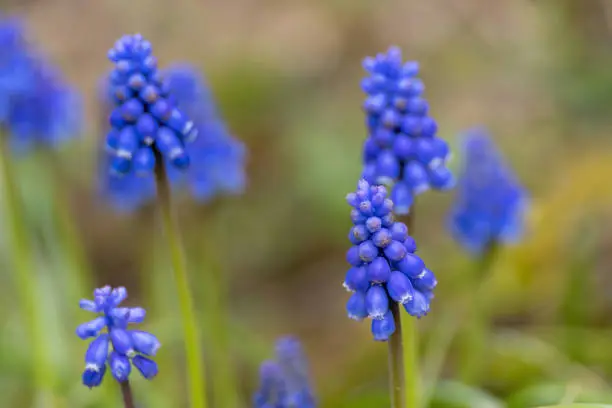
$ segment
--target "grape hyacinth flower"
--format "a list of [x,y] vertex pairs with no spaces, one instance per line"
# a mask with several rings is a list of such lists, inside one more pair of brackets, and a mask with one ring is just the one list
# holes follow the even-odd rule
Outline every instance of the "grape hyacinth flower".
[[[161,71],[160,75],[168,92],[168,98],[171,104],[177,107],[191,119],[198,136],[192,143],[185,144],[185,150],[190,159],[189,169],[178,169],[172,166],[167,168],[168,174],[173,190],[188,188],[197,201],[206,202],[221,194],[239,194],[243,192],[246,184],[245,166],[246,152],[244,145],[229,133],[225,124],[220,118],[209,90],[203,78],[194,67],[186,64],[175,64]],[[153,175],[149,173],[130,173],[123,175],[105,171],[102,178],[103,193],[115,207],[121,210],[135,209],[151,201],[155,196],[155,184]],[[113,100],[114,85],[105,77],[102,90],[102,102],[105,107]],[[106,146],[111,156],[115,150],[114,146]]]
[[527,203],[527,194],[504,161],[484,129],[477,128],[467,131],[463,146],[464,164],[460,174],[455,201],[448,220],[449,229],[458,242],[473,254],[481,255],[492,245],[499,243],[509,243],[517,241],[523,232],[523,216]]
[[316,404],[309,381],[306,360],[300,343],[295,337],[283,337],[276,342],[276,361],[265,361],[261,366],[260,371],[261,384],[254,397],[254,408],[315,408]]
[[408,226],[393,219],[394,203],[388,197],[385,186],[373,185],[362,179],[358,184],[356,192],[347,195],[347,202],[352,206],[351,215],[353,226],[349,234],[349,239],[353,245],[347,252],[346,258],[351,266],[346,275],[343,286],[349,291],[353,292],[346,305],[348,316],[355,320],[372,319],[371,330],[375,340],[386,342],[395,331],[394,317],[390,309],[391,301],[401,304],[410,315],[419,318],[428,313],[434,289],[437,284],[434,274],[425,265],[419,256],[415,254],[416,246],[414,239],[408,235]]
[[423,97],[424,86],[422,81],[418,78],[419,66],[417,62],[411,61],[403,63],[400,48],[390,47],[386,53],[364,59],[363,66],[369,75],[362,81],[361,86],[367,96],[363,105],[369,135],[364,144],[363,151],[364,168],[362,177],[371,184],[383,184],[392,186],[391,197],[395,205],[395,214],[407,214],[413,202],[415,196],[431,188],[442,190],[451,188],[454,184],[452,175],[446,166],[450,154],[448,145],[444,140],[436,136],[438,128],[436,122],[429,114],[429,105]]
[[132,172],[146,176],[152,176],[156,167],[166,164],[172,167],[183,170],[189,168],[190,158],[186,150],[186,144],[194,140],[197,134],[192,121],[178,108],[170,97],[166,83],[162,79],[157,67],[157,61],[152,54],[152,46],[140,34],[123,36],[108,53],[108,58],[116,65],[110,76],[114,107],[108,119],[112,128],[107,135],[107,146],[112,152],[110,163],[110,169],[118,174],[124,175]]
[[143,308],[118,307],[127,297],[127,291],[123,286],[113,289],[107,286],[94,290],[94,300],[81,299],[80,304],[81,309],[99,314],[96,319],[80,325],[76,330],[76,334],[82,339],[93,338],[85,355],[86,366],[82,378],[83,384],[90,388],[100,386],[108,366],[113,377],[120,383],[127,382],[130,374],[132,365],[147,379],[152,379],[157,375],[158,369],[157,364],[146,356],[154,356],[161,344],[156,337],[148,332],[128,329],[129,324],[143,323],[146,313]]
[[59,72],[41,55],[34,51],[25,38],[24,31],[19,21],[12,19],[0,19],[0,127],[8,133],[10,147],[14,152],[25,153],[37,146],[55,147],[61,142],[77,135],[82,125],[82,104],[76,92],[65,81]]

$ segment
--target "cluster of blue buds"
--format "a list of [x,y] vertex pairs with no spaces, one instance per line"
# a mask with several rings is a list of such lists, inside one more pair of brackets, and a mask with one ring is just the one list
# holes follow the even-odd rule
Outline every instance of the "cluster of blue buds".
[[351,266],[346,275],[343,286],[350,292],[354,292],[348,301],[346,306],[349,317],[356,320],[362,320],[367,317],[372,319],[371,330],[375,340],[386,341],[395,331],[394,317],[390,309],[391,302],[399,302],[410,315],[420,318],[428,313],[434,289],[437,284],[435,276],[415,253],[417,248],[414,239],[409,235],[407,225],[395,221],[393,216],[394,204],[387,196],[387,191],[384,186],[372,185],[365,180],[359,180],[356,192],[347,195],[347,202],[352,206],[351,217],[353,225],[349,234],[349,239],[353,245],[347,252],[346,258]]
[[292,337],[285,337],[277,340],[276,351],[276,361],[265,361],[261,366],[260,371],[261,385],[254,397],[254,408],[315,408],[316,404],[309,381],[306,360],[300,342]]
[[82,116],[81,101],[77,94],[65,81],[57,70],[39,54],[34,51],[26,39],[23,28],[18,20],[0,18],[0,126],[8,133],[11,150],[21,153],[29,151],[32,147],[41,146],[55,147],[61,142],[78,134],[82,124]]
[[157,364],[146,356],[154,356],[161,344],[155,336],[147,332],[135,330],[128,330],[128,324],[139,323],[143,322],[146,313],[143,308],[118,307],[127,296],[126,288],[120,287],[113,289],[109,286],[94,290],[94,300],[80,300],[80,308],[101,315],[97,318],[78,327],[76,333],[81,339],[94,338],[91,342],[85,355],[86,366],[82,378],[83,384],[91,388],[101,384],[108,365],[114,378],[120,382],[128,381],[132,363],[146,379],[151,379],[156,376],[158,369]]
[[414,196],[430,188],[439,189],[447,189],[453,187],[453,177],[446,165],[449,155],[449,148],[446,142],[437,136],[437,123],[429,114],[429,105],[422,96],[424,89],[423,83],[417,76],[419,72],[418,62],[403,62],[400,49],[392,46],[386,53],[364,59],[363,67],[370,74],[362,82],[362,89],[367,95],[363,107],[366,113],[366,122],[369,134],[363,149],[364,169],[362,177],[372,184],[393,185],[391,196],[395,204],[395,213],[400,214],[407,214],[414,200]]
[[452,234],[470,253],[481,254],[494,244],[515,242],[521,237],[523,230],[523,217],[528,201],[527,194],[504,161],[484,129],[476,128],[466,132],[463,148],[463,167],[460,174],[455,201],[450,214],[448,224]]
[[161,159],[178,169],[187,169],[191,161],[186,150],[186,144],[194,140],[197,134],[192,122],[173,102],[169,95],[168,88],[157,67],[157,60],[153,57],[151,44],[140,35],[123,36],[108,53],[108,58],[116,65],[110,76],[113,100],[115,107],[110,114],[109,121],[112,128],[107,136],[106,145],[111,152],[110,169],[119,174],[127,174],[131,172],[145,176],[153,174],[155,169],[157,160]]
[[197,201],[206,202],[221,194],[239,194],[244,191],[246,183],[245,167],[246,155],[246,150],[242,142],[232,136],[217,111],[211,94],[203,78],[195,68],[184,64],[179,64],[166,68],[163,73],[173,99],[177,105],[181,107],[193,121],[199,136],[195,141],[186,147],[192,163],[189,171],[182,173],[171,171],[171,177],[176,185],[186,184]]

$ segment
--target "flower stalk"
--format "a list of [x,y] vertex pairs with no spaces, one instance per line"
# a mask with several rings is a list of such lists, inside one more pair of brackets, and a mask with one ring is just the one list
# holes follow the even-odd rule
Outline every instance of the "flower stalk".
[[186,357],[188,389],[192,408],[206,408],[207,404],[205,395],[206,385],[202,354],[194,307],[193,297],[190,287],[183,246],[172,208],[170,187],[162,155],[155,149],[156,160],[155,173],[157,192],[157,198],[164,231],[168,242],[173,270],[176,284],[182,322]]

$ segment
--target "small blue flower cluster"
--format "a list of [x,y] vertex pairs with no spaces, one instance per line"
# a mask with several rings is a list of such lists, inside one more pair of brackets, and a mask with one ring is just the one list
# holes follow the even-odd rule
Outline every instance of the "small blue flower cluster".
[[261,385],[254,397],[254,408],[316,408],[316,403],[309,382],[306,360],[301,345],[298,340],[292,337],[285,337],[277,340],[276,351],[276,361],[267,361],[262,364],[260,369]]
[[146,176],[154,173],[157,159],[162,159],[177,169],[185,169],[189,167],[190,159],[185,145],[196,138],[197,132],[191,120],[172,102],[167,86],[157,68],[157,60],[153,57],[151,44],[140,35],[123,36],[108,53],[108,58],[116,65],[110,75],[110,79],[115,107],[110,114],[109,121],[112,128],[107,136],[107,147],[111,152],[110,169],[119,174],[127,174],[132,172]]
[[[127,380],[131,371],[131,363],[135,366],[145,378],[150,379],[156,376],[158,369],[157,364],[145,356],[154,356],[161,344],[156,337],[147,332],[135,330],[128,330],[128,324],[139,323],[143,322],[146,312],[141,308],[133,308],[119,307],[122,301],[126,299],[127,293],[126,289],[122,287],[112,289],[108,286],[94,290],[94,300],[80,300],[80,308],[101,315],[97,318],[78,327],[75,333],[82,339],[95,338],[90,344],[85,355],[86,366],[82,378],[83,384],[91,388],[101,384],[108,364],[113,376],[117,381],[122,382]],[[104,328],[108,329],[106,333],[102,333]],[[112,351],[108,352],[112,344]]]
[[187,65],[175,65],[166,69],[163,74],[174,101],[179,106],[192,118],[199,136],[195,141],[187,146],[187,152],[191,158],[192,164],[188,172],[180,173],[175,171],[170,174],[176,185],[186,184],[195,198],[200,201],[205,202],[220,194],[239,194],[244,191],[246,180],[245,169],[246,151],[244,145],[230,134],[224,122],[220,119],[210,92],[203,79],[196,69]]
[[53,68],[49,62],[35,52],[25,38],[23,27],[17,20],[0,17],[0,128],[8,132],[10,146],[14,152],[23,153],[39,145],[54,147],[64,140],[76,136],[80,130],[82,123],[81,101],[76,92],[68,86],[58,71]]
[[415,255],[416,244],[413,238],[409,236],[407,226],[403,223],[394,221],[393,215],[394,203],[388,198],[385,186],[370,185],[366,180],[360,180],[356,192],[347,195],[347,201],[352,207],[351,218],[354,225],[349,234],[349,239],[353,245],[346,254],[347,260],[352,267],[347,272],[343,286],[353,293],[346,305],[349,318],[361,320],[367,317],[372,319],[371,330],[375,340],[386,341],[395,331],[394,317],[390,309],[390,302],[399,302],[411,316],[421,317],[427,314],[437,281],[434,275],[425,265],[419,256]]
[[505,163],[484,129],[476,128],[467,132],[463,147],[464,163],[458,182],[456,197],[448,222],[452,234],[470,253],[481,254],[493,244],[514,242],[521,237],[523,230],[523,215],[527,205],[527,193],[519,184],[509,167]]
[[369,74],[362,82],[362,88],[367,95],[363,107],[366,113],[366,122],[369,133],[363,148],[364,169],[362,177],[372,184],[385,184],[394,185],[391,194],[396,214],[407,214],[415,196],[431,187],[435,189],[447,189],[453,187],[453,176],[445,165],[449,155],[448,144],[437,136],[437,122],[429,114],[429,105],[423,97],[424,85],[417,76],[419,71],[418,63],[414,62],[403,63],[400,49],[392,46],[386,53],[364,59],[363,66]]

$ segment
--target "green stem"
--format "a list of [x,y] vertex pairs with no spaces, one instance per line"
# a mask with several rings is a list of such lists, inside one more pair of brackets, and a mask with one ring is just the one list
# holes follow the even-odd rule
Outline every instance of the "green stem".
[[126,408],[135,408],[136,406],[134,402],[134,401],[129,380],[124,381],[120,383],[120,384],[122,395],[124,406]]
[[27,338],[30,342],[31,352],[31,367],[35,390],[39,392],[37,404],[46,407],[54,406],[54,398],[53,393],[54,383],[53,374],[45,347],[45,337],[40,307],[36,262],[36,252],[33,247],[27,228],[23,206],[20,202],[19,193],[12,171],[9,152],[4,143],[0,143],[2,183],[4,187],[5,209],[7,214],[6,219],[12,248],[12,258],[15,278],[27,331]]
[[[401,407],[411,408],[421,408],[420,383],[420,376],[418,352],[418,332],[415,318],[403,312],[400,317],[403,327],[403,355],[405,394],[406,392],[405,405]],[[414,204],[405,220],[410,235],[414,236],[414,224],[415,219],[414,210]]]
[[390,386],[391,408],[404,408],[406,403],[406,393],[404,377],[405,371],[404,366],[405,362],[403,354],[402,324],[399,306],[397,302],[392,302],[390,308],[394,318],[395,327],[395,331],[390,337],[388,341],[389,353],[389,372]]
[[157,163],[155,170],[157,189],[157,197],[163,225],[168,242],[177,289],[183,327],[187,369],[187,379],[191,408],[203,408],[207,407],[206,396],[206,385],[202,354],[192,296],[181,239],[172,209],[170,188],[163,159],[156,151]]
[[471,279],[469,279],[465,289],[465,293],[467,306],[466,316],[463,318],[466,325],[464,333],[460,340],[459,367],[459,378],[466,384],[472,384],[477,381],[481,373],[482,366],[481,362],[486,361],[486,357],[482,355],[485,352],[487,343],[486,340],[488,327],[487,320],[488,317],[484,306],[482,303],[482,297],[477,291],[490,269],[496,257],[498,245],[492,243],[487,248],[481,257],[475,265]]

